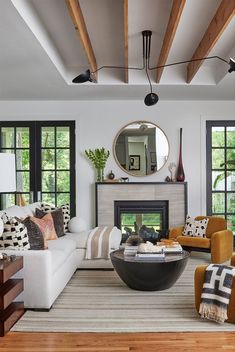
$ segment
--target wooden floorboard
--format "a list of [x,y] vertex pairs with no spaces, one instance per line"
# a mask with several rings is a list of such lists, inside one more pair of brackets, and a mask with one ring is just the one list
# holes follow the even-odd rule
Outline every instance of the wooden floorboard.
[[48,352],[55,351],[62,352],[73,351],[86,352],[124,352],[128,351],[139,352],[150,352],[154,351],[161,352],[174,352],[188,351],[192,352],[211,351],[235,351],[235,332],[189,333],[126,333],[60,333],[30,333],[10,332],[4,337],[0,339],[0,352]]

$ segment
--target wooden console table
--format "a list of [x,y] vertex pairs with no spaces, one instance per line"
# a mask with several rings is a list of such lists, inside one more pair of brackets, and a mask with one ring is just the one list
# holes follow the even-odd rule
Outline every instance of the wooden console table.
[[24,302],[12,302],[23,290],[23,279],[10,279],[14,274],[23,268],[23,257],[16,257],[16,259],[12,261],[0,260],[0,336],[4,336],[24,313]]

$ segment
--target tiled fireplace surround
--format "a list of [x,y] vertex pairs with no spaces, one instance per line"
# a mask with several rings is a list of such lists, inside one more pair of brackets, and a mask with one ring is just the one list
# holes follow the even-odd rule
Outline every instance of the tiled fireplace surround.
[[139,182],[117,183],[111,183],[105,182],[103,183],[96,183],[96,226],[109,225],[114,225],[114,201],[142,201],[151,200],[168,201],[169,207],[169,218],[168,220],[170,228],[184,224],[187,212],[187,182]]

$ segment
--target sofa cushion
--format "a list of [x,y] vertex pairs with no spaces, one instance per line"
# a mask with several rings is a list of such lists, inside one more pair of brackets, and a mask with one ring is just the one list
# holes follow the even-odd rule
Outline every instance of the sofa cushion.
[[[60,237],[64,236],[64,221],[63,212],[61,208],[58,208],[50,213],[52,217],[54,225],[55,230],[58,237]],[[46,213],[41,210],[37,208],[36,207],[35,213],[35,217],[40,218],[40,219],[44,217],[47,213]]]
[[206,237],[206,230],[208,222],[208,219],[206,218],[199,220],[195,220],[189,216],[187,216],[185,225],[182,233],[184,236],[197,237]]
[[28,234],[30,246],[30,250],[41,250],[45,249],[44,237],[40,229],[37,224],[30,219],[30,217],[26,217],[26,218],[20,221],[26,226]]
[[5,210],[4,209],[4,213],[9,217],[12,217],[25,218],[26,216],[24,209],[24,207],[20,207],[20,206],[15,205],[10,207]]
[[28,235],[26,226],[20,222],[17,218],[13,217],[8,217],[5,213],[2,217],[3,221],[3,232],[1,236],[0,237],[0,247],[5,249],[22,250],[28,250],[30,247]]
[[[64,232],[68,231],[68,223],[70,219],[70,208],[69,204],[64,204],[57,208],[61,208],[63,213],[64,221]],[[41,203],[41,210],[45,212],[46,213],[48,213],[52,211],[58,209],[53,205],[48,204],[44,203]]]
[[[87,240],[91,230],[88,230],[84,231],[76,233],[71,233],[67,232],[66,235],[66,237],[76,242],[76,248],[82,249],[86,249],[87,245]],[[113,249],[118,249],[121,241],[121,230],[116,227],[114,227],[112,232],[110,236],[110,248]]]
[[50,240],[54,240],[58,238],[55,231],[53,219],[51,213],[48,213],[40,219],[35,217],[30,217],[30,221],[31,220],[39,227],[43,234],[45,243],[45,247],[47,248],[47,241]]
[[65,238],[68,236],[64,236],[55,241],[51,240],[48,241],[48,248],[51,252],[52,260],[52,272],[54,272],[59,269],[59,268],[66,260],[76,248],[76,243],[68,238]]
[[76,243],[76,248],[81,248],[86,249],[86,247],[88,236],[90,232],[90,231],[86,230],[88,231],[84,231],[77,233],[66,233],[66,237],[72,240]]
[[209,249],[210,247],[211,242],[210,239],[206,238],[197,237],[183,236],[179,236],[178,235],[177,240],[181,245],[182,246],[197,247],[201,248],[205,248]]
[[222,231],[227,229],[227,220],[221,217],[213,216],[198,216],[194,219],[197,220],[201,220],[206,218],[209,219],[209,220],[206,231],[206,235],[209,239],[213,233],[218,231]]

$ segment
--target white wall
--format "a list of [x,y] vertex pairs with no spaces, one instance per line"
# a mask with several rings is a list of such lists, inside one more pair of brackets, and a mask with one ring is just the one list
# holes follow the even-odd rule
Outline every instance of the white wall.
[[106,173],[113,171],[116,177],[127,176],[133,181],[144,181],[148,182],[163,181],[169,173],[168,166],[170,162],[178,162],[179,140],[179,129],[183,126],[183,161],[186,178],[188,185],[188,212],[191,216],[206,213],[206,201],[205,192],[206,188],[205,177],[206,160],[205,155],[205,121],[211,119],[235,119],[235,102],[229,101],[225,102],[217,101],[206,102],[202,101],[198,102],[194,101],[188,102],[176,101],[163,101],[152,107],[146,107],[142,101],[102,101],[84,102],[67,101],[7,102],[0,102],[0,120],[38,120],[67,119],[76,120],[76,145],[77,193],[76,197],[77,207],[77,214],[87,220],[90,225],[94,224],[94,189],[95,173],[90,163],[84,156],[84,150],[89,148],[104,147],[112,152],[112,143],[119,129],[126,124],[137,120],[154,122],[163,129],[169,139],[170,153],[167,164],[156,174],[145,177],[132,177],[125,174],[116,164],[112,153],[107,163]]

